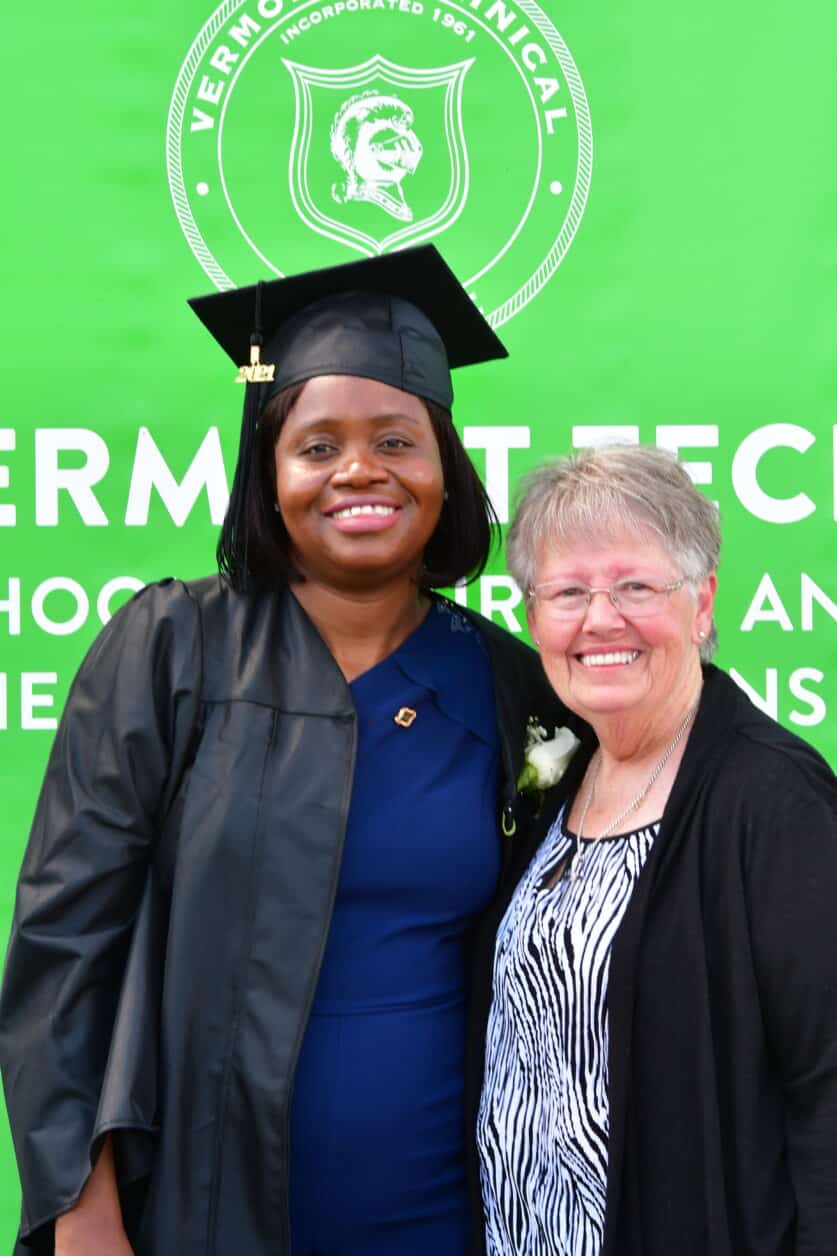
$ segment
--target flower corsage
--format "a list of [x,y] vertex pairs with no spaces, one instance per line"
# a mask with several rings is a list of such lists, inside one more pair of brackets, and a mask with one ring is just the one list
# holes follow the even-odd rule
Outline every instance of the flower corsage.
[[548,738],[546,729],[533,718],[528,721],[524,754],[524,764],[517,781],[517,790],[522,793],[539,793],[556,785],[563,775],[580,742],[570,729],[564,726],[556,728],[552,738]]
[[[555,729],[553,736],[549,738],[546,730],[533,716],[527,723],[523,765],[516,784],[516,801],[524,795],[533,798],[535,816],[539,813],[545,791],[559,782],[581,741],[565,726]],[[517,803],[509,800],[505,805],[502,816],[502,832],[508,838],[514,837],[517,829]]]

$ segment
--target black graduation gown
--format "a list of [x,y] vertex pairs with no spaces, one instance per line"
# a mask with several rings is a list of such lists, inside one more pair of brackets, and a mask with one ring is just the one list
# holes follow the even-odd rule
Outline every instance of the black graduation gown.
[[[0,1007],[0,1061],[23,1190],[20,1252],[52,1251],[52,1219],[78,1198],[100,1136],[113,1130],[127,1228],[139,1256],[238,1256],[240,1251],[287,1256],[288,1113],[296,1061],[318,975],[335,896],[353,775],[356,733],[351,694],[326,646],[288,590],[245,597],[212,579],[151,585],[123,608],[95,642],[74,683],[52,752],[22,868]],[[486,643],[493,669],[504,764],[501,803],[513,802],[529,716],[550,725],[570,722],[548,685],[534,651],[473,614]]]
[[[709,665],[697,716],[654,844],[613,945],[608,989],[610,1136],[603,1256],[835,1256],[837,1240],[837,779],[814,749],[760,712],[724,673]],[[490,1005],[494,934],[519,879],[565,799],[575,792],[596,742],[589,731],[566,776],[550,794],[538,822],[515,852],[506,886],[479,928],[468,1059],[469,1123],[475,1124],[483,1066],[485,1028]],[[479,1202],[479,1176],[475,1150],[470,1168],[475,1208]],[[485,1253],[484,1238],[474,1228],[472,1253]]]

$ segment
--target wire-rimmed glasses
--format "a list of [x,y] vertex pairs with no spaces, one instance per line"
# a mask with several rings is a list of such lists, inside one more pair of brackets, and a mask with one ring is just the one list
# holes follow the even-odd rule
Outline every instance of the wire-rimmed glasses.
[[579,582],[557,581],[540,583],[530,588],[527,594],[550,616],[557,619],[574,619],[582,617],[586,612],[594,595],[598,593],[606,594],[614,608],[622,615],[631,618],[639,618],[652,615],[658,611],[669,594],[680,589],[686,581],[682,578],[674,582],[664,585],[656,585],[638,579],[622,579],[604,587],[592,587]]

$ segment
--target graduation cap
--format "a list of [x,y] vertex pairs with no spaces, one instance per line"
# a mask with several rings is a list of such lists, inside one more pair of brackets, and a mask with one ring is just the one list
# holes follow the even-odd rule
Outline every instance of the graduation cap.
[[449,410],[453,399],[450,369],[508,356],[506,349],[433,245],[427,245],[191,299],[189,305],[239,369],[238,381],[246,384],[244,412],[236,473],[225,527],[237,532],[243,518],[245,484],[249,481],[253,442],[263,406],[278,392],[316,376],[345,374],[373,379],[430,400]]
[[352,374],[374,379],[432,400],[449,410],[453,395],[449,369],[508,356],[506,349],[432,244],[189,300],[191,307],[239,369],[239,381],[262,385],[261,404],[283,389],[321,374]]

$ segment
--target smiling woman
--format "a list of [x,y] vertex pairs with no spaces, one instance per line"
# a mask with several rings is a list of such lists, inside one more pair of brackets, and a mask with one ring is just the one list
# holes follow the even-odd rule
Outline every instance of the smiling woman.
[[501,867],[500,815],[514,803],[528,719],[547,728],[570,721],[529,648],[433,591],[481,572],[492,542],[490,504],[452,423],[450,367],[505,355],[501,344],[432,247],[198,299],[196,311],[241,368],[247,387],[238,464],[217,554],[221,576],[150,586],[114,617],[82,665],[58,733],[21,877],[0,1009],[0,1057],[22,1181],[24,1250],[63,1256],[188,1256],[245,1251],[300,1256],[463,1256],[482,1228],[467,1210],[463,1056],[471,927],[495,894]]
[[418,398],[379,381],[350,376],[323,376],[308,381],[281,426],[275,446],[276,494],[280,514],[291,544],[295,567],[302,577],[318,577],[336,584],[372,580],[375,584],[400,569],[417,570],[439,521],[444,503],[444,475],[440,453],[426,405]]
[[477,1125],[488,1256],[671,1256],[828,1255],[837,1232],[837,1006],[833,994],[837,962],[837,781],[814,750],[759,712],[724,674],[710,664],[720,536],[717,513],[673,457],[661,450],[612,445],[544,465],[526,481],[509,537],[508,564],[527,597],[528,620],[550,682],[563,702],[590,725],[574,764],[549,797],[516,862],[517,888],[501,891],[482,928],[482,971],[474,991],[473,1068],[484,1079]]
[[609,531],[609,540],[574,541],[550,547],[539,565],[538,582],[530,589],[529,620],[541,650],[544,667],[554,687],[577,712],[594,725],[610,711],[617,716],[623,736],[631,736],[627,715],[638,724],[664,719],[667,704],[674,711],[688,709],[700,688],[700,666],[696,647],[709,633],[716,578],[713,570],[689,588],[671,553],[642,527],[632,534]]
[[[290,388],[267,406],[263,418],[264,451],[274,441],[274,486],[276,497],[284,552],[290,543],[288,490],[303,483],[299,463],[308,464],[311,479],[331,483],[341,502],[328,508],[328,517],[392,519],[402,537],[424,518],[419,532],[411,541],[413,548],[432,519],[433,525],[423,539],[418,582],[421,587],[451,586],[466,574],[475,579],[484,568],[494,514],[489,499],[459,439],[449,412],[429,398],[420,398],[377,381],[355,377],[322,376],[301,387]],[[370,522],[340,528],[351,535],[370,536],[379,529]],[[335,466],[353,443],[359,448],[348,464],[332,481]],[[395,497],[378,500],[386,483]],[[297,468],[284,454],[295,450]],[[271,555],[272,570],[284,557]]]

